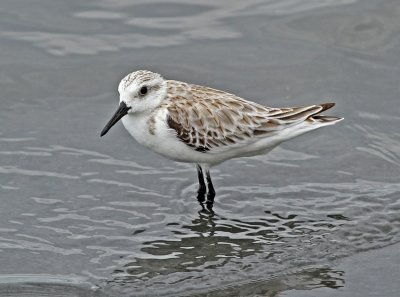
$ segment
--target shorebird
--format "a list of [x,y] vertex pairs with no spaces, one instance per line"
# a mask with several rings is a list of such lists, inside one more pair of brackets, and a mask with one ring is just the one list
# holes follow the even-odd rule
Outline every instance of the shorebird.
[[165,80],[160,74],[145,70],[139,70],[129,74],[122,79],[118,87],[120,101],[118,109],[101,132],[102,137],[121,119],[124,126],[136,141],[159,154],[176,161],[196,164],[199,186],[197,193],[197,198],[201,205],[211,211],[214,203],[215,192],[210,173],[210,168],[232,158],[253,156],[267,153],[284,141],[288,140],[321,127],[335,124],[343,119],[338,117],[321,115],[321,113],[335,105],[334,103],[317,104],[303,107],[289,107],[279,108],[267,107],[244,99],[232,94],[212,88],[173,80]]

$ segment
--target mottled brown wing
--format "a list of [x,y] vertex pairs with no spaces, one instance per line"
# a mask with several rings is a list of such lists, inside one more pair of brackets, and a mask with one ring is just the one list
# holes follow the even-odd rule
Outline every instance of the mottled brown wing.
[[173,81],[168,81],[168,94],[167,107],[168,113],[166,121],[168,126],[175,131],[180,140],[193,149],[202,152],[213,152],[217,147],[219,152],[224,147],[228,148],[246,145],[257,140],[261,137],[266,137],[280,130],[304,120],[313,115],[321,112],[324,108],[320,105],[292,108],[269,108],[243,99],[232,94],[210,88]]

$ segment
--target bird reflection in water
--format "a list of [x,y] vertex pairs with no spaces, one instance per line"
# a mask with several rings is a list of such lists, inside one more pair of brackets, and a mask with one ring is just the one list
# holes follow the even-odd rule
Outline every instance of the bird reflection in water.
[[199,289],[204,288],[204,283],[214,284],[209,290],[222,290],[214,281],[213,275],[228,274],[233,281],[236,277],[243,281],[240,285],[232,281],[230,287],[236,292],[244,290],[247,295],[261,294],[274,297],[273,293],[299,288],[310,289],[321,287],[337,288],[343,285],[342,272],[332,270],[326,267],[318,267],[317,261],[307,261],[319,257],[312,252],[311,246],[319,245],[327,251],[331,248],[324,236],[345,222],[340,214],[317,216],[309,216],[302,214],[264,210],[257,216],[243,218],[234,215],[230,217],[206,211],[199,211],[197,216],[187,223],[177,221],[166,223],[169,234],[159,239],[144,242],[139,255],[133,255],[120,264],[121,268],[114,271],[113,276],[108,285],[120,287],[129,284],[129,288],[151,288],[157,286],[169,288],[169,284],[180,283],[183,291],[185,286],[192,287],[194,278],[199,285]]

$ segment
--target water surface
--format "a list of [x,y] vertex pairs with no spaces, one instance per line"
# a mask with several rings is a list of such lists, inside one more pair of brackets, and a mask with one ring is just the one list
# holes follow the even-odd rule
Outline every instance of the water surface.
[[[0,189],[2,206],[0,210],[0,293],[15,296],[42,294],[53,296],[235,296],[283,296],[296,290],[308,290],[310,297],[317,288],[339,290],[347,285],[347,271],[339,265],[344,258],[387,247],[400,241],[400,187],[398,180],[400,168],[399,61],[400,4],[396,0],[374,1],[247,1],[233,4],[229,1],[119,1],[94,0],[89,2],[36,0],[34,5],[26,5],[25,1],[13,0],[0,3]],[[126,73],[143,68],[159,72],[166,77],[220,88],[269,106],[291,106],[335,101],[337,105],[333,113],[346,119],[341,124],[314,132],[284,144],[267,156],[233,160],[212,170],[217,193],[214,217],[200,212],[195,198],[197,187],[196,172],[192,165],[176,163],[158,156],[137,144],[119,124],[105,138],[99,139],[100,131],[118,104],[117,84]],[[399,284],[380,287],[382,296],[391,296]],[[399,261],[398,249],[391,249],[389,255],[393,261]]]

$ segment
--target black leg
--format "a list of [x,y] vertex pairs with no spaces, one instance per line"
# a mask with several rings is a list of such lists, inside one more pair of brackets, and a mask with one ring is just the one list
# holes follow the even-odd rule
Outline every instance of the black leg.
[[200,165],[198,164],[196,165],[197,169],[199,183],[199,187],[197,193],[197,199],[204,210],[204,207],[205,198],[206,190],[206,184],[205,184],[203,171]]
[[206,205],[208,210],[212,212],[213,212],[212,208],[213,208],[215,194],[216,194],[213,186],[210,174],[210,172],[207,168],[206,173],[207,183],[208,187],[208,191]]

